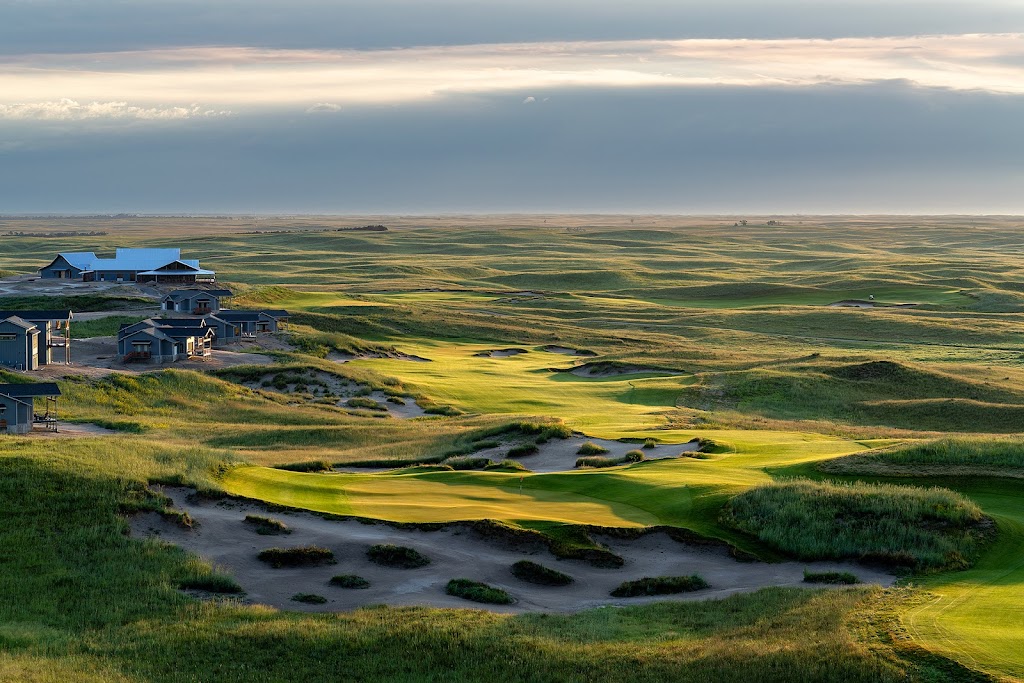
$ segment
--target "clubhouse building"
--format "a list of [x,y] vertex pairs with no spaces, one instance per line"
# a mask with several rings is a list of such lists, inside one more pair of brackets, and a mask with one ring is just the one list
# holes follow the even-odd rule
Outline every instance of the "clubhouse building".
[[125,282],[183,284],[215,282],[215,272],[201,268],[198,260],[181,258],[180,248],[117,248],[114,258],[98,258],[94,252],[62,252],[49,264],[39,269],[40,277],[46,279],[69,279],[87,282]]

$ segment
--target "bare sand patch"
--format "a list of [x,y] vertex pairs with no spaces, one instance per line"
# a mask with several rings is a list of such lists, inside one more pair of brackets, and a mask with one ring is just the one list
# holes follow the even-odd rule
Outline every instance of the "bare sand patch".
[[385,359],[401,360],[415,362],[432,362],[430,359],[398,351],[354,354],[333,351],[328,353],[326,357],[327,360],[338,363],[346,363],[354,360],[369,359]]
[[505,349],[500,349],[483,351],[473,354],[474,356],[479,357],[504,358],[520,355],[528,353],[527,349],[517,348],[507,348]]
[[[876,569],[835,562],[740,563],[730,557],[724,547],[686,545],[658,532],[630,540],[607,537],[598,539],[626,561],[621,568],[599,568],[580,560],[558,560],[540,545],[517,546],[482,536],[465,525],[450,525],[435,532],[356,520],[328,520],[304,511],[267,511],[261,504],[229,500],[217,502],[191,496],[188,489],[165,489],[177,508],[187,512],[197,522],[193,530],[184,529],[151,512],[130,518],[132,534],[137,538],[156,537],[195,553],[232,575],[247,592],[246,600],[288,610],[325,612],[350,610],[376,604],[487,609],[498,612],[571,612],[602,606],[718,598],[771,586],[803,586],[803,571],[851,571],[865,582],[891,586],[894,577]],[[608,594],[623,581],[651,576],[696,574],[705,577],[711,588],[687,594],[632,598],[613,598]],[[315,545],[332,549],[338,564],[318,567],[273,569],[256,558],[266,548]],[[510,606],[481,605],[446,595],[445,586],[451,578],[470,578],[506,590],[518,601]],[[412,547],[432,560],[429,565],[415,569],[388,568],[369,562],[365,550],[380,542]],[[566,587],[548,587],[522,582],[510,573],[512,563],[528,558],[570,575],[575,581]],[[287,523],[293,533],[282,536],[260,536],[242,521],[247,513],[267,515]],[[368,579],[370,588],[357,590],[329,586],[330,577],[341,574],[354,574]],[[295,593],[323,594],[329,602],[318,606],[291,601]]]
[[684,374],[678,371],[661,368],[628,364],[606,363],[588,363],[569,369],[554,369],[560,372],[567,372],[580,377],[602,378],[641,374],[660,374],[665,375]]
[[585,357],[593,357],[597,356],[597,353],[593,351],[574,348],[556,345],[549,345],[541,347],[543,351],[565,355]]

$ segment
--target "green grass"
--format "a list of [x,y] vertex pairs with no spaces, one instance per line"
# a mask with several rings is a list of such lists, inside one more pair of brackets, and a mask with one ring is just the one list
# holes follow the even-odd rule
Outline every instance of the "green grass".
[[413,569],[425,566],[431,563],[430,558],[412,548],[390,544],[378,544],[370,547],[366,553],[368,558],[373,562],[380,565],[394,568]]
[[572,577],[556,570],[528,560],[522,560],[513,564],[511,569],[513,575],[521,580],[534,584],[550,586],[565,586],[573,582]]
[[293,531],[284,523],[279,520],[261,515],[247,514],[244,520],[245,523],[249,525],[260,535],[274,535],[289,534]]
[[846,572],[810,572],[805,569],[803,577],[804,583],[823,584],[850,585],[860,583],[860,581],[854,573]]
[[925,570],[967,567],[976,559],[987,537],[981,509],[968,499],[946,489],[857,483],[843,484],[798,480],[768,484],[746,491],[729,502],[726,514],[731,523],[776,548],[803,560],[828,559],[860,559]]
[[327,598],[318,594],[306,593],[298,593],[293,595],[290,599],[297,602],[308,604],[324,604],[328,602]]
[[677,594],[684,592],[692,592],[709,588],[709,584],[699,575],[692,575],[688,576],[675,576],[647,577],[639,579],[626,581],[611,591],[612,597],[630,597]]
[[258,558],[275,568],[315,566],[323,564],[332,564],[336,563],[332,550],[313,545],[289,548],[270,548],[262,551],[258,554]]
[[329,580],[329,585],[349,589],[365,589],[370,587],[370,582],[366,579],[357,575],[346,574],[344,575],[336,575]]
[[475,602],[481,603],[502,605],[514,603],[514,599],[505,591],[482,583],[463,578],[459,578],[450,580],[446,587],[446,592],[451,595]]
[[[1018,220],[990,218],[800,218],[783,226],[732,228],[732,221],[609,217],[560,217],[541,227],[524,218],[452,219],[453,228],[400,218],[388,233],[240,234],[239,222],[213,218],[173,219],[142,218],[108,238],[13,238],[0,256],[0,269],[27,273],[55,250],[169,245],[210,262],[240,295],[235,304],[294,308],[297,353],[278,354],[280,368],[302,365],[415,399],[438,413],[424,420],[378,420],[369,414],[252,392],[223,376],[170,370],[145,376],[63,381],[62,413],[77,421],[133,426],[119,435],[71,440],[4,439],[0,450],[0,680],[164,681],[250,678],[324,680],[340,669],[366,680],[879,680],[972,680],[972,672],[949,660],[1011,679],[1024,678],[1020,624],[1021,505],[1012,446],[1022,425],[1024,288],[1020,284]],[[888,592],[859,587],[837,592],[772,590],[717,601],[543,616],[507,617],[475,611],[374,608],[341,615],[302,615],[231,604],[201,604],[183,597],[178,586],[216,572],[170,546],[125,538],[122,514],[133,509],[166,510],[166,502],[143,491],[149,480],[228,488],[285,505],[386,519],[492,519],[519,533],[540,532],[561,557],[600,553],[585,525],[685,527],[771,559],[779,557],[766,542],[721,523],[727,501],[784,473],[837,477],[862,455],[874,467],[855,476],[892,475],[906,485],[947,487],[965,494],[992,517],[1000,534],[965,571],[917,575],[913,587]],[[504,430],[515,421],[555,424],[594,437],[677,444],[697,437],[717,445],[697,459],[643,462],[610,470],[539,475],[514,471],[411,471],[394,475],[306,475],[234,465],[361,461],[388,464],[434,462],[495,439],[530,446],[552,435]],[[593,349],[593,362],[676,369],[675,373],[582,378],[563,371],[581,359],[542,350],[548,345]],[[824,303],[873,295],[882,303],[917,302],[918,309],[830,310]],[[510,358],[475,357],[477,351],[515,347],[529,351]],[[390,354],[336,365],[330,352]],[[339,219],[296,217],[269,222],[334,225]],[[60,218],[81,228],[103,230],[107,222]],[[30,220],[4,219],[7,229],[35,231]],[[32,307],[91,306],[48,298]],[[432,359],[429,364],[400,360],[397,351]],[[963,442],[931,447],[940,436]]]
[[122,325],[137,323],[152,316],[146,315],[125,316],[121,315],[114,315],[92,320],[74,321],[71,325],[71,338],[80,339],[103,336],[115,336]]

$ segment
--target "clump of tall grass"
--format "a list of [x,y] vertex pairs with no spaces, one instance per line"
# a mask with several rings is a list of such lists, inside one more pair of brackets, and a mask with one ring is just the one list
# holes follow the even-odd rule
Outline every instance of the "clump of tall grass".
[[592,442],[586,442],[580,446],[577,451],[577,455],[588,456],[600,455],[608,452],[608,449]]
[[850,585],[856,584],[860,582],[857,576],[849,572],[810,572],[805,570],[803,576],[803,581],[807,583]]
[[333,468],[333,464],[329,462],[321,460],[308,461],[275,465],[274,467],[278,469],[297,472],[309,473],[330,472]]
[[764,485],[739,494],[726,505],[723,515],[727,522],[771,545],[802,560],[829,559],[858,559],[920,569],[958,568],[968,566],[976,555],[986,535],[982,523],[984,518],[978,506],[961,495],[945,489],[859,483],[836,483],[795,480]]
[[298,602],[309,604],[324,604],[328,602],[327,598],[318,594],[304,593],[297,593],[292,596],[291,600]]
[[922,443],[916,443],[883,450],[865,452],[820,463],[818,468],[826,472],[907,476],[920,476],[942,474],[962,476],[995,476],[1024,477],[1024,446],[1019,439],[1005,438],[944,438]]
[[247,514],[244,520],[245,523],[253,527],[256,532],[261,535],[270,535],[289,534],[293,532],[288,526],[279,520],[259,515]]
[[710,586],[701,576],[695,574],[690,576],[656,577],[647,577],[635,580],[625,581],[610,592],[612,597],[631,597],[672,594],[702,590]]
[[568,575],[528,560],[521,560],[512,565],[512,574],[521,580],[531,583],[548,586],[564,586],[573,582],[572,577]]
[[388,544],[379,544],[370,547],[367,551],[368,558],[374,563],[389,567],[407,569],[419,568],[430,563],[430,558],[422,554],[413,548]]
[[179,582],[179,588],[183,590],[199,590],[213,593],[228,594],[240,594],[245,592],[241,586],[231,577],[219,574],[208,574],[206,575],[188,577]]
[[314,566],[325,564],[332,564],[336,562],[333,552],[329,549],[313,545],[290,548],[270,548],[259,553],[258,558],[276,568]]
[[509,449],[507,456],[512,459],[537,453],[539,450],[538,446],[534,443],[526,443],[517,445]]
[[611,458],[600,456],[589,456],[576,459],[575,467],[580,468],[603,468],[616,466],[631,463],[636,463],[645,460],[645,455],[641,450],[635,449],[628,452],[621,458]]
[[478,582],[463,578],[450,580],[446,587],[447,594],[476,602],[492,604],[511,604],[515,601],[506,591]]
[[345,574],[347,575],[336,575],[329,580],[329,585],[350,589],[365,589],[370,587],[370,582],[366,579],[357,575]]

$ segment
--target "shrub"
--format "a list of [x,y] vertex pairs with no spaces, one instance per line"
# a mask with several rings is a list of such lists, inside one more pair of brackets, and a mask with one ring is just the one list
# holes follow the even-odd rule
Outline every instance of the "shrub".
[[847,572],[810,572],[804,571],[803,581],[808,583],[831,584],[855,584],[860,583],[858,577],[851,573]]
[[403,406],[408,403],[402,398],[398,396],[387,396],[387,402],[397,405],[401,405]]
[[430,563],[430,559],[412,548],[387,544],[379,544],[370,547],[367,551],[367,555],[370,560],[380,565],[398,568],[409,569],[421,567]]
[[270,548],[259,553],[258,559],[268,563],[274,568],[312,566],[324,564],[335,564],[334,553],[329,549],[313,545],[290,548]]
[[706,581],[698,575],[665,577],[648,577],[624,582],[611,592],[612,597],[630,597],[673,594],[701,590],[709,587]]
[[291,529],[281,521],[267,517],[258,515],[248,514],[243,521],[253,527],[257,534],[264,535],[270,535],[287,534],[291,533]]
[[556,586],[564,586],[572,583],[573,579],[568,575],[528,560],[521,560],[512,565],[512,574],[521,580],[539,585]]
[[641,450],[631,450],[625,454],[622,458],[610,458],[602,456],[589,456],[576,459],[575,467],[580,468],[604,468],[643,461],[646,457]]
[[490,462],[489,458],[483,457],[457,456],[444,460],[443,464],[449,465],[453,470],[472,470],[481,469],[487,466]]
[[484,583],[478,582],[463,578],[450,580],[446,587],[447,594],[476,602],[494,604],[512,604],[515,600],[504,590],[492,587]]
[[653,438],[646,438],[644,441],[643,448],[648,449],[655,448],[657,445],[657,440]]
[[578,455],[588,456],[599,455],[608,452],[608,449],[592,442],[586,442],[580,446],[577,452]]
[[388,409],[376,401],[375,400],[363,397],[354,397],[347,400],[346,405],[353,408],[361,408],[380,411],[385,411]]
[[333,464],[329,462],[320,460],[275,465],[274,468],[284,470],[298,472],[330,472],[333,468]]
[[731,500],[724,511],[725,520],[776,548],[803,560],[824,559],[860,559],[924,569],[965,567],[977,553],[988,532],[980,509],[961,495],[945,489],[858,483],[847,484],[796,480],[765,485],[747,491]]
[[329,581],[329,585],[350,589],[365,589],[370,587],[370,582],[361,576],[348,574],[346,575],[339,575],[332,577]]
[[535,443],[529,443],[525,444],[521,444],[510,448],[507,454],[509,458],[515,458],[534,454],[540,451],[538,447]]
[[483,469],[488,470],[495,470],[514,471],[529,472],[530,470],[521,463],[515,460],[505,459],[497,463],[490,463]]
[[318,594],[304,593],[297,593],[291,597],[291,600],[309,604],[324,604],[328,602],[327,598]]
[[463,414],[462,411],[452,406],[442,405],[432,405],[424,408],[424,412],[428,414],[446,416],[458,416]]
[[229,594],[240,594],[245,592],[241,586],[232,578],[228,576],[217,574],[209,574],[202,576],[195,576],[184,579],[179,584],[179,588],[185,590],[200,590],[214,593]]

